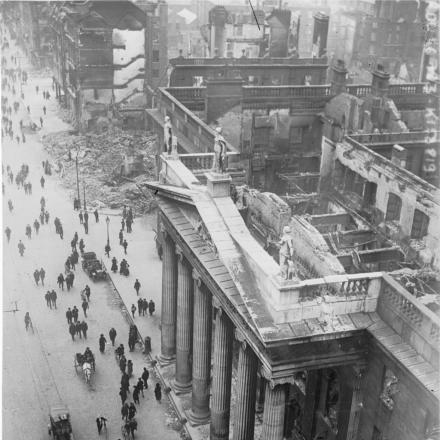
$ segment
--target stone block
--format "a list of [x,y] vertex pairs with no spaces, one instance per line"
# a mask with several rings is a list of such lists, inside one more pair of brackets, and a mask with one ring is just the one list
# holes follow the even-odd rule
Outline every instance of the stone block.
[[208,192],[213,198],[220,197],[230,197],[230,185],[232,180],[230,176],[226,174],[221,174],[210,172],[205,174],[207,181],[207,186]]

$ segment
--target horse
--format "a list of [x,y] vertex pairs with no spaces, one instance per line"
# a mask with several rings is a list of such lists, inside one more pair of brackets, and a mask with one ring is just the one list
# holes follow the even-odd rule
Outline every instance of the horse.
[[82,366],[83,371],[86,382],[88,385],[90,382],[90,381],[92,373],[92,367],[90,363],[88,362],[84,362]]

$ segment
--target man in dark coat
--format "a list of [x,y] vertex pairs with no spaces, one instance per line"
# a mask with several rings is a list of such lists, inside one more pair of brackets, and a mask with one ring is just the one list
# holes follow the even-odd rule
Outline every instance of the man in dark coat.
[[66,312],[66,316],[68,324],[71,324],[72,322],[72,312],[70,308],[70,306]]
[[81,340],[82,338],[82,330],[80,321],[77,321],[75,324],[76,333],[80,338]]
[[136,386],[141,394],[142,394],[142,397],[144,397],[144,391],[143,393],[144,385],[143,380],[140,378],[138,378],[138,382],[137,382]]
[[123,245],[123,241],[124,239],[123,234],[123,230],[121,229],[119,233],[119,241],[120,245]]
[[56,303],[57,299],[57,295],[56,291],[52,289],[52,291],[50,293],[50,300],[55,309],[57,309]]
[[85,317],[87,317],[87,310],[89,307],[88,303],[85,299],[82,303],[82,307]]
[[145,390],[146,389],[148,389],[148,386],[149,372],[145,366],[143,369],[142,377],[141,375],[143,382]]
[[86,285],[84,290],[87,298],[87,302],[89,302],[90,301],[90,297],[91,291],[89,286],[87,285]]
[[144,316],[146,316],[144,315],[148,313],[148,302],[144,297],[143,302],[143,306],[142,315]]
[[50,307],[51,310],[52,308],[51,299],[51,295],[50,291],[46,291],[48,292],[45,294],[46,303],[48,307]]
[[121,358],[119,362],[120,369],[122,373],[125,373],[126,368],[126,364],[127,362],[125,356],[121,356]]
[[94,214],[96,223],[100,222],[99,221],[99,215],[97,209],[95,209]]
[[45,271],[42,267],[39,272],[40,274],[40,279],[43,286],[44,286],[45,272]]
[[139,404],[140,404],[139,399],[139,392],[140,392],[137,386],[137,385],[134,386],[133,395],[133,399],[134,403]]
[[83,215],[82,211],[80,211],[79,216],[80,224],[83,224]]
[[126,403],[124,403],[121,409],[121,413],[122,417],[123,420],[127,420],[128,416],[129,405]]
[[39,273],[38,269],[36,269],[33,274],[36,284],[38,285],[40,278],[40,271]]
[[83,334],[85,340],[86,338],[87,340],[87,335],[88,327],[87,323],[83,320],[81,323],[81,330]]
[[134,418],[137,411],[135,406],[133,402],[132,402],[129,407],[129,413],[128,417],[130,421],[132,419]]
[[71,334],[72,340],[73,341],[75,340],[76,328],[75,324],[73,323],[71,323],[69,327],[69,333]]
[[[122,405],[124,405],[125,402],[127,398],[127,391],[121,387],[120,390],[119,394],[121,398]],[[127,417],[128,415],[128,410],[127,412]]]
[[87,211],[85,211],[84,216],[84,221],[87,225],[88,223],[89,216]]
[[74,306],[72,310],[72,314],[73,320],[75,323],[78,321],[78,316],[79,312],[76,306]]
[[64,284],[65,280],[63,274],[60,273],[57,279],[58,286],[63,290],[64,290]]
[[149,309],[149,313],[151,317],[155,310],[155,304],[153,300],[150,300],[149,303],[148,307]]
[[123,372],[121,379],[121,388],[122,388],[128,392],[129,392],[129,377],[127,373]]
[[109,336],[112,343],[112,346],[116,345],[115,344],[115,340],[117,333],[115,329],[113,328],[111,328],[109,332]]
[[124,253],[127,254],[127,250],[128,244],[126,240],[124,240],[122,245],[124,249]]
[[139,294],[139,292],[141,285],[138,279],[137,278],[134,284],[134,288],[137,294],[138,296]]
[[138,313],[140,317],[141,315],[141,313],[143,309],[143,300],[140,298],[139,297],[137,304],[138,302]]

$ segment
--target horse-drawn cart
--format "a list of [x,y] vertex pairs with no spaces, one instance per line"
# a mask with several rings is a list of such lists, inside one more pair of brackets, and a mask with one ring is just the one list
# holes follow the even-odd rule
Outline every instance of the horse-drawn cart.
[[82,256],[82,267],[85,272],[91,277],[93,281],[102,280],[106,280],[107,274],[100,260],[98,260],[95,252],[85,252]]
[[71,424],[69,411],[67,407],[63,405],[58,406],[50,408],[49,419],[49,435],[53,436],[54,440],[73,440],[73,436]]
[[78,373],[78,369],[82,370],[83,372],[86,383],[89,384],[91,379],[92,373],[95,372],[95,359],[93,354],[90,352],[87,354],[76,353],[74,357],[74,366],[77,373]]

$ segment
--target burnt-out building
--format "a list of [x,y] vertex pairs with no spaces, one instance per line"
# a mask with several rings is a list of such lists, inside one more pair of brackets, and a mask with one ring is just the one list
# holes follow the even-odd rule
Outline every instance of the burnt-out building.
[[138,6],[131,2],[93,1],[80,4],[72,2],[61,4],[54,10],[53,17],[55,74],[54,79],[57,97],[64,102],[69,110],[77,128],[83,130],[93,126],[100,117],[111,118],[121,105],[135,98],[143,100],[145,87],[156,87],[164,77],[166,62],[166,44],[159,44],[160,36],[164,28],[162,17],[166,20],[166,8],[162,4],[142,3]]

